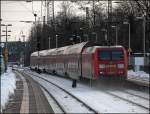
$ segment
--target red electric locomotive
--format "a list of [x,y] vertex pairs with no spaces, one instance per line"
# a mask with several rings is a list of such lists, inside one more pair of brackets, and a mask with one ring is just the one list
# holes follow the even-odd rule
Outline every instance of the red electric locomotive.
[[77,44],[63,47],[59,48],[52,49],[40,51],[38,57],[38,52],[35,52],[31,54],[31,69],[35,69],[39,68],[40,70],[44,70],[51,73],[56,73],[60,75],[67,76],[68,76],[73,79],[78,79],[81,77],[91,79],[97,79],[101,77],[102,76],[115,76],[119,77],[126,78],[127,74],[127,64],[128,66],[127,59],[127,54],[125,49],[121,46],[100,46],[87,42]]

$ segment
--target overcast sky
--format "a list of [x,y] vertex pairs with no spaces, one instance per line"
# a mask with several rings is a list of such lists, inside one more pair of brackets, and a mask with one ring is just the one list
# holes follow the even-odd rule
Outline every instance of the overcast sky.
[[[9,29],[7,30],[11,30],[13,32],[9,33],[11,36],[12,37],[8,37],[8,41],[18,41],[20,37],[21,42],[22,41],[24,40],[21,37],[21,36],[23,33],[26,37],[27,38],[29,34],[30,29],[32,25],[32,23],[24,23],[19,21],[34,21],[34,19],[33,12],[37,13],[38,17],[41,17],[41,3],[43,4],[42,7],[42,16],[46,15],[44,4],[45,3],[40,1],[28,2],[28,3],[24,1],[7,1],[3,0],[5,1],[1,1],[1,12],[2,24],[12,24],[12,26],[7,28]],[[55,13],[60,11],[60,2],[56,2],[55,0]],[[6,37],[3,36],[2,39],[2,41],[5,41]],[[4,28],[3,26],[1,30],[5,30],[5,26]],[[5,35],[5,32],[1,32],[1,34]],[[76,9],[75,12],[78,12]]]
[[[32,11],[32,2],[27,3],[27,2],[24,1],[3,1],[1,2],[1,18],[2,18],[2,24],[12,24],[12,27],[8,27],[8,30],[11,30],[12,32],[8,34],[11,34],[11,37],[8,37],[8,41],[13,41],[16,40],[16,41],[19,40],[19,37],[22,42],[23,39],[21,37],[22,34],[26,35],[26,37],[28,37],[29,31],[32,25],[32,23],[24,23],[19,21],[34,21],[35,19],[33,15],[33,11],[36,12],[39,18],[41,16],[41,2],[40,1],[35,1],[33,2],[33,11]],[[42,15],[45,15],[45,12],[44,11],[46,11],[44,10],[44,2],[42,7],[43,10],[42,10]],[[2,41],[5,41],[6,38],[5,37],[2,37]],[[1,30],[5,30],[5,27],[2,27],[2,29]],[[1,32],[1,34],[5,34],[5,32]],[[56,10],[57,10],[57,9]]]

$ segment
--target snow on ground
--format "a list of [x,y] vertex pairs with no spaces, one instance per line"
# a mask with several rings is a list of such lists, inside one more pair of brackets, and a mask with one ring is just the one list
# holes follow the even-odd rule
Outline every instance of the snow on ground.
[[47,81],[41,80],[41,79],[37,77],[33,77],[33,79],[37,80],[40,84],[44,86],[49,92],[50,93],[58,100],[60,104],[67,113],[76,113],[74,112],[79,113],[86,113],[84,112],[88,113],[92,113],[92,111],[91,111],[82,105],[82,103],[77,102],[77,100],[68,95],[68,94],[55,86],[50,84],[51,83],[45,82]]
[[[50,75],[41,74],[38,76],[40,76],[55,83],[64,88],[68,91],[73,94],[81,100],[85,102],[86,103],[91,106],[100,113],[133,113],[147,113],[150,111],[143,109],[143,108],[128,102],[120,99],[111,95],[108,94],[104,91],[96,90],[82,84],[77,83],[77,88],[73,89],[71,86],[72,82],[69,80],[52,76]],[[148,102],[147,100],[146,103]]]
[[12,72],[11,68],[8,68],[7,72],[1,75],[1,113],[3,108],[4,110],[5,108],[5,107],[9,99],[9,96],[13,94],[14,92],[15,87],[16,89],[16,77],[14,73]]
[[128,78],[137,78],[145,80],[148,80],[149,82],[149,79],[150,75],[149,77],[150,74],[145,73],[144,71],[140,71],[134,72],[133,70],[129,70],[128,73]]

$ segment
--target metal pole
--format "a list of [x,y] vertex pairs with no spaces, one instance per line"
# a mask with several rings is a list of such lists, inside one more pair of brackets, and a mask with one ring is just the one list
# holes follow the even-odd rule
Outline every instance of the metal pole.
[[[37,14],[34,14],[35,18],[35,35],[37,39],[37,44],[36,48],[39,44],[38,45],[39,41],[37,35],[36,22],[36,18]],[[37,63],[38,71],[39,69],[39,59]],[[38,60],[39,58],[39,48],[38,50]]]
[[7,24],[6,26],[6,50],[7,48]]
[[[5,51],[5,55],[7,51],[7,24],[6,27],[6,38]],[[7,57],[4,59],[6,59],[5,62],[5,73],[7,70]]]
[[130,53],[131,47],[131,43],[130,39],[131,41],[130,36],[130,23],[128,23],[129,27],[129,45],[128,43],[129,47],[128,45],[129,49],[129,66],[130,64]]
[[97,38],[97,33],[93,32],[93,33],[95,36],[95,41],[96,43],[98,39]]
[[49,50],[50,48],[50,36],[49,38]]
[[42,13],[42,5],[43,1],[41,0],[41,22],[42,20],[42,16],[43,18]]
[[145,64],[145,54],[146,56],[145,51],[146,53],[145,44],[145,28],[146,20],[144,15],[143,20],[143,47],[144,59],[144,66]]
[[50,2],[51,1],[47,1],[47,24],[48,24],[50,20],[49,21],[50,13],[49,6]]
[[89,9],[90,8],[86,7],[86,22],[88,26],[86,27],[89,28]]
[[93,23],[95,27],[95,0],[93,0]]
[[108,31],[104,31],[105,37],[105,41],[109,40],[108,39],[107,36],[108,36],[107,32],[108,34]]
[[53,17],[53,21],[55,24],[55,14],[54,9],[55,11],[54,6],[54,1],[52,1],[52,7]]
[[25,65],[25,36],[23,34],[23,40],[24,52],[24,67]]
[[116,25],[116,46],[118,43],[118,27]]
[[96,37],[96,42],[98,42],[97,35],[97,33],[95,33]]
[[131,41],[130,36],[130,22],[129,25],[129,48],[131,47],[130,43],[131,45],[130,41],[131,43],[130,39]]
[[[36,33],[37,35],[36,26],[36,14],[34,14],[35,18],[35,36],[36,40],[37,40],[36,36],[37,37]],[[37,43],[39,42],[35,42]],[[35,47],[37,47],[36,45]],[[35,49],[36,51],[36,48]]]
[[58,35],[56,35],[56,49],[58,46],[57,42],[58,44],[58,37],[57,39]]
[[88,34],[84,34],[84,36],[86,36],[87,43],[89,41]]
[[89,41],[89,37],[87,33],[87,41]]
[[[2,19],[0,17],[0,24],[1,24]],[[1,45],[1,37],[0,38],[0,47]],[[0,31],[0,36],[1,36],[1,32]],[[1,0],[0,2],[1,4]],[[0,26],[1,26],[2,25],[0,25]],[[1,52],[2,52],[2,51],[1,50]]]
[[81,42],[81,37],[79,36],[76,37],[79,38],[80,44]]

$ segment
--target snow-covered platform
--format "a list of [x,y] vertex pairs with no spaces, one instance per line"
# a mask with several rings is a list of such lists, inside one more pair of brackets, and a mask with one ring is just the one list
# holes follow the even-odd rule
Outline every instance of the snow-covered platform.
[[145,71],[140,71],[134,72],[133,70],[129,70],[128,73],[127,80],[140,85],[149,87],[149,83],[150,79],[149,81],[150,77],[150,74],[143,72]]
[[9,67],[6,73],[2,74],[0,78],[1,78],[1,113],[3,109],[5,109],[6,106],[9,100],[9,97],[14,94],[14,90],[16,89],[16,77],[14,73],[12,71],[10,67]]
[[[53,111],[39,85],[31,78],[26,76],[25,78],[24,75],[19,73],[14,70],[14,72],[9,68],[8,72],[4,74],[5,75],[1,77],[2,84],[1,85],[2,92],[1,97],[2,100],[1,105],[1,112],[4,113],[53,113]],[[23,69],[19,69],[22,71],[23,73]]]

